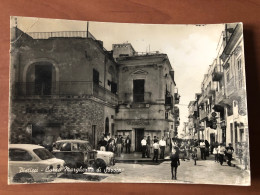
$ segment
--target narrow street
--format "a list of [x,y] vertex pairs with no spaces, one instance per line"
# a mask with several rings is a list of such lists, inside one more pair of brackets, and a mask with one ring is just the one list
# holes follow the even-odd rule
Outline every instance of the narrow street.
[[249,173],[245,171],[238,169],[234,167],[229,167],[225,162],[222,167],[219,163],[210,160],[202,161],[200,159],[195,167],[193,159],[189,161],[180,161],[181,165],[178,167],[177,180],[171,180],[170,161],[165,161],[159,164],[148,163],[142,164],[117,163],[115,167],[123,170],[120,174],[96,173],[87,173],[75,175],[69,178],[56,178],[54,182],[70,182],[123,182],[136,183],[140,182],[147,183],[153,182],[154,183],[193,183],[216,184],[223,184],[244,185],[249,184]]

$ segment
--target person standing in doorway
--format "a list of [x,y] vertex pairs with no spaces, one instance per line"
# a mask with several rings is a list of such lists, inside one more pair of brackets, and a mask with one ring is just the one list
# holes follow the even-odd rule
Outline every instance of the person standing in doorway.
[[142,150],[142,158],[145,158],[146,150],[147,145],[146,147],[147,144],[146,137],[144,136],[141,142]]
[[126,153],[129,153],[130,154],[131,143],[131,139],[129,137],[129,135],[128,135],[125,141]]
[[154,140],[153,149],[154,151],[153,162],[155,159],[157,163],[158,162],[158,158],[159,148],[158,140],[156,140],[158,139]]
[[160,151],[160,159],[164,159],[164,153],[166,145],[166,140],[165,142],[164,137],[161,137],[163,138],[159,141]]

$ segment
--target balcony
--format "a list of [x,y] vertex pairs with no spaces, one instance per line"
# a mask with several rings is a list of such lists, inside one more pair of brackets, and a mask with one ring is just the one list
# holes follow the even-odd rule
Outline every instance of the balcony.
[[215,81],[219,81],[217,82],[221,81],[222,77],[223,77],[224,73],[219,71],[214,70],[214,72],[212,74],[212,80]]
[[217,92],[216,93],[215,100],[215,104],[219,104],[219,105],[223,104],[224,100],[225,98],[226,100],[226,97],[224,93],[224,90],[223,89]]
[[175,104],[179,104],[180,99],[180,95],[178,93],[174,93],[175,103]]
[[81,98],[93,96],[94,97],[114,105],[118,104],[118,96],[110,91],[101,86],[98,85],[92,82],[84,81],[61,81],[59,82],[45,83],[25,82],[27,83],[21,82],[17,82],[15,85],[15,98],[32,98],[30,99],[37,98]]
[[120,93],[119,95],[119,99],[121,104],[138,103],[150,103],[151,101],[151,97],[152,93],[150,92],[146,92],[141,94],[125,93]]
[[203,110],[200,110],[200,114],[199,112],[200,116],[200,120],[205,120],[203,119],[207,118],[207,112]]
[[206,90],[206,96],[209,97],[213,96],[215,93],[215,89],[214,89],[210,87]]

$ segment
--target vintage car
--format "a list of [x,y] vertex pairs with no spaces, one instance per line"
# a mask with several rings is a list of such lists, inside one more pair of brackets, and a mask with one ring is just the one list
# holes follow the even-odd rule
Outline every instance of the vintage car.
[[113,152],[100,151],[94,150],[92,146],[89,142],[90,141],[80,140],[58,140],[54,145],[53,154],[58,158],[65,160],[65,166],[67,166],[73,168],[79,168],[81,167],[86,168],[91,167],[95,170],[99,169],[103,172],[105,171],[106,167],[110,166],[115,165],[115,161],[114,154]]
[[24,183],[41,182],[45,182],[52,181],[58,174],[62,174],[64,167],[65,161],[54,157],[53,154],[43,147],[41,146],[30,144],[9,144],[9,183]]

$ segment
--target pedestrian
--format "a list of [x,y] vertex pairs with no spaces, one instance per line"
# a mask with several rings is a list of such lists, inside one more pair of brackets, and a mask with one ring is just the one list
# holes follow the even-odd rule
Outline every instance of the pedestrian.
[[194,165],[196,165],[196,161],[198,160],[197,153],[197,149],[195,146],[192,153],[192,158],[194,161]]
[[205,159],[206,161],[206,156],[209,157],[209,147],[210,145],[208,141],[206,139],[205,142]]
[[126,153],[129,153],[130,154],[131,143],[131,139],[129,137],[129,135],[128,135],[125,141]]
[[122,135],[121,140],[122,140],[121,153],[123,153],[123,150],[125,146],[125,139]]
[[155,159],[157,163],[158,162],[158,158],[159,148],[158,140],[156,138],[154,141],[153,148],[154,152],[153,161],[153,163]]
[[186,154],[185,150],[185,146],[184,142],[182,142],[180,147],[179,150],[179,158],[183,159],[181,160],[184,161],[185,161],[185,152]]
[[114,146],[114,151],[117,155],[117,143],[118,135],[115,135],[114,141],[115,147]]
[[146,144],[147,148],[146,147],[147,154],[147,158],[150,158],[150,152],[151,154],[150,150],[151,140],[149,135],[147,138],[147,146]]
[[219,159],[220,165],[223,165],[224,157],[224,155],[226,150],[222,143],[221,142],[218,148]]
[[146,150],[147,145],[146,147],[147,144],[146,137],[144,136],[141,142],[142,150],[142,158],[145,158]]
[[166,144],[166,140],[165,142],[164,138],[163,136],[159,142],[160,150],[160,159],[164,159],[164,155]]
[[[170,157],[171,161],[171,169],[172,179],[178,180],[177,179],[177,169],[180,164],[179,157],[179,148],[177,147],[173,148],[175,149],[175,153],[172,153]],[[174,169],[174,174],[173,172]]]
[[185,147],[186,152],[186,156],[187,160],[190,160],[190,155],[191,149],[190,142],[188,141]]
[[230,142],[228,147],[226,147],[226,155],[228,159],[227,163],[230,167],[231,165],[232,155],[234,151],[234,148],[233,148],[231,143]]
[[120,134],[118,139],[117,137],[116,147],[117,145],[117,156],[121,157],[121,153],[122,143],[122,139]]
[[201,158],[202,160],[206,160],[206,156],[205,149],[206,148],[204,140],[201,140],[200,144]]
[[151,139],[150,149],[150,153],[153,154],[154,153],[153,148],[154,141],[155,140]]
[[215,162],[216,162],[220,161],[218,159],[218,148],[216,144],[213,149],[213,153],[215,157]]
[[100,151],[106,151],[107,143],[108,142],[104,139],[103,135],[102,137],[98,144],[100,148]]

